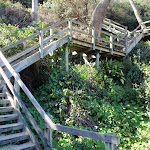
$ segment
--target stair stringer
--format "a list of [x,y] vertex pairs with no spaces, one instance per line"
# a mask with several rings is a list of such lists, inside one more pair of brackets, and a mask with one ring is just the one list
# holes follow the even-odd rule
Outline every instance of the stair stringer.
[[134,41],[129,47],[126,51],[126,55],[128,55],[132,50],[139,42],[144,36],[144,34],[142,32],[136,39],[135,41],[134,39]]
[[8,90],[7,92],[5,88],[6,93],[5,91],[6,97],[10,100],[11,104],[11,105],[14,109],[14,111],[17,115],[18,113],[19,119],[18,117],[18,121],[22,122],[24,125],[23,130],[27,133],[28,133],[29,136],[31,141],[32,141],[35,146],[37,150],[42,150],[41,146],[40,145],[36,139],[33,133],[25,120],[20,111],[16,108],[15,108],[14,104],[14,100],[13,99],[9,93]]

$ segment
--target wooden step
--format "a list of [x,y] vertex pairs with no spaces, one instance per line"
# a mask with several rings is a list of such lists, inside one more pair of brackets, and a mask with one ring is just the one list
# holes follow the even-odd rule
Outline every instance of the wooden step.
[[14,120],[18,118],[18,114],[11,114],[9,115],[0,115],[0,122],[7,121]]
[[29,137],[29,136],[26,132],[23,132],[19,133],[7,135],[4,135],[0,136],[0,145],[2,146],[3,145],[15,143],[18,144],[16,142],[22,141],[28,139]]
[[9,104],[10,102],[10,100],[6,99],[2,100],[0,100],[0,104]]
[[11,112],[15,109],[14,108],[10,106],[8,107],[0,107],[0,113],[7,112]]
[[0,97],[6,97],[6,94],[4,93],[0,93]]
[[35,146],[32,142],[28,142],[20,145],[10,145],[6,147],[0,148],[0,150],[32,150],[36,147]]
[[18,130],[23,128],[23,123],[19,122],[18,123],[8,124],[4,125],[0,125],[0,132],[5,132],[13,130]]

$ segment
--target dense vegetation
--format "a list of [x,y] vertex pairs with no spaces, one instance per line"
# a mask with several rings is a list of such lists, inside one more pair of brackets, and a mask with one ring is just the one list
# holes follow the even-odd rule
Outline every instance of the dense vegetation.
[[[98,69],[94,67],[92,68],[83,64],[82,59],[79,55],[73,56],[69,55],[70,63],[70,69],[68,73],[65,71],[64,52],[65,46],[60,48],[54,52],[53,56],[48,56],[37,63],[35,71],[38,70],[30,79],[31,83],[36,76],[37,72],[39,77],[44,77],[42,85],[38,85],[38,88],[34,88],[34,84],[29,84],[35,97],[47,113],[51,114],[54,122],[60,124],[94,131],[104,133],[108,133],[112,132],[117,134],[121,139],[121,143],[118,147],[119,149],[144,150],[148,150],[150,146],[149,139],[150,141],[150,133],[149,135],[150,126],[148,122],[149,118],[150,78],[150,41],[149,41],[139,43],[126,59],[119,61],[106,58],[100,62],[100,66]],[[22,9],[23,6],[19,4],[13,4],[8,1],[2,1],[0,4],[0,47],[6,46],[39,30],[47,25],[40,21],[37,23],[28,21],[23,25],[22,23],[15,27],[12,21],[10,15],[7,15],[7,11],[11,4],[14,10]],[[54,132],[54,139],[53,144],[55,148],[68,150],[73,149],[83,150],[100,149],[104,149],[104,143],[89,139],[70,135],[65,133]],[[127,14],[130,16],[125,18],[125,15],[128,10],[133,10],[127,5],[121,4],[126,2],[123,0],[120,3],[113,0],[111,6],[108,10],[108,16],[117,21],[128,26],[132,29],[135,28],[135,18],[132,12]],[[40,118],[38,113],[22,92],[22,98],[42,129],[44,126],[44,121]],[[148,20],[149,16],[149,12],[147,11],[150,7],[148,4],[145,8],[146,1],[136,0],[144,18]],[[68,14],[63,15],[63,11],[61,11],[62,16],[58,15],[57,17],[61,19],[64,17],[71,16],[77,17],[77,14]],[[89,12],[91,12],[97,1],[92,5],[90,0],[88,0]],[[46,8],[44,2],[44,6],[40,6],[40,11],[44,11],[50,9],[51,7]],[[27,83],[24,72],[22,72],[22,77],[29,87],[28,81]],[[46,4],[52,4],[52,0],[48,0]],[[57,8],[55,6],[53,12],[55,12]],[[14,52],[13,48],[9,55]],[[20,47],[14,51],[21,50]],[[68,2],[68,7],[72,4]],[[78,7],[74,7],[74,9],[78,9]],[[5,12],[2,16],[1,12]],[[82,18],[83,15],[78,14]],[[129,22],[133,21],[133,24]],[[76,62],[78,59],[78,65]],[[30,67],[28,71],[29,74]]]

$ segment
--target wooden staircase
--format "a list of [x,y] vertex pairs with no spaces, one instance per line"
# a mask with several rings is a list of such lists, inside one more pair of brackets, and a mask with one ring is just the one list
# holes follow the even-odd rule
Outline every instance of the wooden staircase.
[[11,103],[11,102],[8,98],[7,100],[7,95],[4,93],[0,93],[0,150],[30,150],[39,149],[35,142],[35,137],[34,139],[33,134],[31,138],[31,133],[30,129],[26,126],[25,121],[17,110],[15,110]]
[[[105,142],[105,150],[113,150],[116,148],[116,144],[120,144],[120,138],[113,134],[105,134],[79,129],[64,126],[53,123],[50,116],[46,113],[25,85],[20,78],[17,73],[18,73],[52,52],[61,46],[66,45],[66,50],[65,55],[66,61],[66,65],[68,68],[68,48],[73,51],[75,51],[78,53],[84,53],[88,55],[96,55],[97,64],[99,64],[99,55],[103,55],[107,56],[109,55],[113,57],[124,57],[128,55],[128,54],[144,36],[150,35],[150,26],[145,29],[141,29],[140,25],[132,32],[128,31],[126,27],[121,26],[121,25],[111,21],[105,20],[103,27],[104,30],[100,31],[90,26],[74,20],[70,19],[66,19],[41,31],[8,46],[0,49],[0,79],[2,78],[7,86],[7,88],[3,88],[0,92],[0,150],[26,150],[35,149],[39,150],[43,149],[48,150],[52,150],[52,136],[51,134],[52,130],[55,130],[79,136],[81,136],[98,140]],[[45,123],[45,133],[42,131],[21,99],[18,93],[16,88],[12,84],[8,78],[13,77],[15,82],[17,83],[17,87],[21,87],[23,91],[27,96],[32,103],[43,119]],[[17,106],[17,102],[19,106],[28,120],[31,124],[40,139],[43,143],[43,148],[39,143],[30,129],[20,110]],[[25,45],[21,51],[22,52],[15,52],[15,54],[11,56],[7,55],[12,49],[21,44]],[[101,38],[95,37],[95,32],[101,32]],[[150,21],[146,21],[145,24],[149,23]],[[90,29],[93,32],[90,35]],[[4,87],[1,84],[0,82],[0,87]]]

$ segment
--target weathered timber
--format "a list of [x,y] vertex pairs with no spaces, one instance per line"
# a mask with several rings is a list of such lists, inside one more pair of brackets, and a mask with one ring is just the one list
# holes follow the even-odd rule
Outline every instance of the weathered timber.
[[0,132],[2,133],[3,132],[7,132],[12,130],[16,130],[23,129],[23,123],[21,122],[17,122],[19,123],[8,124],[4,125],[0,125]]
[[10,45],[0,49],[0,51],[5,52],[5,51],[18,45],[19,44],[23,43],[23,42],[32,38],[40,34],[40,32],[38,32],[30,36],[20,40]]
[[25,132],[21,132],[23,133],[19,133],[8,135],[4,136],[6,135],[2,135],[0,139],[0,144],[1,146],[4,145],[11,143],[17,142],[28,139],[29,137],[29,135]]
[[[30,122],[39,136],[43,142],[44,144],[48,146],[46,139],[43,134],[43,133],[34,119],[31,114],[28,110],[25,105],[20,98],[14,89],[11,83],[5,74],[1,67],[0,66],[0,71],[2,75],[2,76],[4,79],[10,90],[15,97],[18,103],[27,117]],[[26,122],[24,120],[24,122],[26,125],[27,126]],[[19,77],[18,74],[17,76]],[[20,115],[21,117],[21,114]],[[22,119],[23,121],[23,118]],[[32,134],[31,135],[32,137]]]
[[51,129],[59,131],[68,133],[73,135],[86,137],[89,138],[102,141],[109,143],[118,144],[120,144],[120,138],[117,136],[110,134],[105,134],[91,131],[79,129],[74,128],[60,125],[55,124]]
[[[16,72],[19,72],[23,70],[37,61],[40,60],[40,52],[38,51],[35,53],[23,60],[14,65],[13,68]],[[43,55],[45,56],[49,54],[51,52],[63,45],[67,43],[69,39],[69,36],[66,36],[64,37],[59,40],[54,42],[50,45],[45,48],[44,48],[43,52],[44,51]],[[5,72],[9,79],[12,75],[7,69],[6,69]]]
[[10,106],[8,107],[0,107],[0,113],[7,112],[11,112],[15,109],[14,108]]
[[35,145],[31,142],[29,142],[19,145],[12,145],[6,146],[2,148],[0,148],[0,150],[31,150],[35,149]]
[[18,118],[18,114],[11,114],[9,115],[0,115],[0,122],[6,121],[15,120]]
[[132,43],[126,51],[126,55],[128,55],[128,54],[136,45],[143,37],[145,35],[142,33],[136,38],[135,42]]

